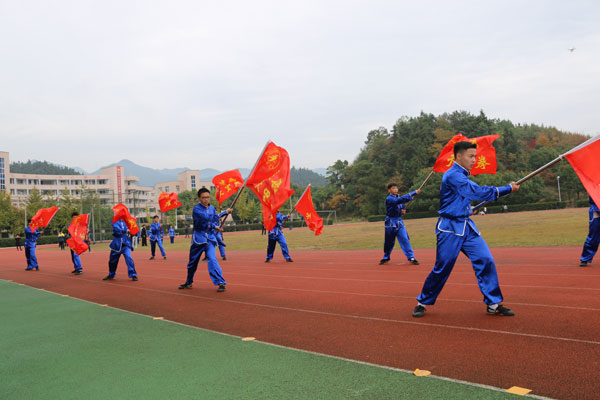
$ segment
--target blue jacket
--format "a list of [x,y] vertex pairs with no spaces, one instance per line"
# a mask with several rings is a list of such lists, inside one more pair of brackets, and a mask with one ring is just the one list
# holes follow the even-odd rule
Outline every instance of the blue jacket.
[[24,247],[29,248],[35,248],[37,244],[37,241],[41,233],[37,228],[34,232],[28,225],[25,229],[25,238]]
[[192,243],[199,244],[204,244],[209,241],[215,245],[217,245],[217,241],[214,228],[219,226],[219,218],[227,213],[227,211],[217,213],[213,205],[204,206],[202,203],[197,203],[193,209],[193,230],[191,239]]
[[163,233],[162,228],[160,223],[152,223],[150,226],[149,233],[149,237],[151,241],[155,241],[159,240],[163,237]]
[[170,228],[168,232],[170,237],[171,235],[172,237],[176,235],[175,229],[171,228]]
[[470,172],[455,162],[451,168],[443,174],[440,192],[440,207],[438,213],[440,217],[436,226],[436,235],[440,232],[450,232],[460,236],[464,234],[467,222],[478,235],[479,232],[473,221],[469,218],[472,213],[471,201],[492,201],[496,200],[501,196],[511,193],[512,189],[510,185],[500,187],[490,186],[480,186],[476,183],[468,178]]
[[590,207],[589,210],[589,215],[590,223],[594,218],[594,212],[598,214],[600,211],[599,207],[596,205],[591,196],[589,196]]
[[127,226],[123,220],[119,220],[112,224],[113,230],[113,239],[109,245],[110,249],[118,253],[122,251],[123,247],[128,247],[133,251],[133,247],[128,237],[127,232],[128,229]]
[[402,196],[396,196],[389,194],[386,198],[386,214],[385,225],[386,227],[399,228],[399,226],[403,226],[402,219],[402,210],[406,208],[405,204],[413,199],[416,195],[416,191],[414,191]]
[[288,215],[284,216],[279,212],[277,212],[276,217],[276,223],[275,227],[271,230],[270,230],[268,235],[270,239],[275,239],[279,237],[279,235],[283,235],[282,226],[283,222],[288,220]]

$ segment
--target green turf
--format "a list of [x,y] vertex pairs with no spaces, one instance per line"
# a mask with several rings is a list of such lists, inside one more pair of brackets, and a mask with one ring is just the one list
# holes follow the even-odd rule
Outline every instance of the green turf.
[[11,399],[228,399],[504,399],[517,397],[502,392],[431,378],[419,378],[405,372],[361,364],[299,351],[290,350],[257,342],[243,342],[237,338],[118,310],[0,280],[0,399]]

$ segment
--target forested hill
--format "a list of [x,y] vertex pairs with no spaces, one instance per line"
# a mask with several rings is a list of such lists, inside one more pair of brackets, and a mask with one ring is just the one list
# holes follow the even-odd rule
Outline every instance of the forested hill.
[[[552,127],[516,124],[508,120],[490,119],[482,111],[477,116],[461,110],[436,116],[422,112],[418,117],[401,117],[389,132],[385,127],[369,131],[363,147],[354,161],[339,160],[328,168],[330,186],[313,195],[314,199],[329,208],[350,214],[363,216],[384,213],[383,199],[387,193],[386,186],[391,181],[398,182],[402,193],[416,189],[429,173],[443,146],[455,135],[460,132],[469,138],[493,134],[501,135],[493,144],[496,150],[498,166],[496,175],[484,174],[472,178],[480,184],[502,185],[518,179],[589,138],[584,135],[564,132]],[[561,177],[562,201],[573,201],[579,199],[587,199],[586,193],[568,162],[563,161],[539,176],[524,184],[519,192],[501,199],[498,203],[514,204],[557,200],[557,176]],[[423,193],[410,207],[414,210],[436,210],[439,205],[439,190],[442,174],[436,173],[425,188]]]
[[14,173],[39,174],[42,175],[81,175],[81,173],[72,168],[50,163],[46,161],[35,161],[29,160],[26,162],[12,162],[10,165],[10,171]]
[[306,168],[298,168],[292,167],[290,171],[290,178],[293,183],[299,186],[307,186],[309,183],[316,187],[319,186],[323,186],[327,184],[327,181],[325,177],[313,171]]

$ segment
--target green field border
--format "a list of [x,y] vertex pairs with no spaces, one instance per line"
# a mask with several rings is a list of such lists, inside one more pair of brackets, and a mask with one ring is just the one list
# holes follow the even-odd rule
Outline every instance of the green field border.
[[[205,398],[242,399],[506,399],[523,397],[509,394],[497,388],[433,376],[417,377],[409,371],[386,367],[255,341],[243,342],[241,338],[119,309],[113,308],[0,279],[0,352],[4,359],[0,366],[0,398],[13,399],[201,399]],[[529,394],[529,398],[543,398]]]

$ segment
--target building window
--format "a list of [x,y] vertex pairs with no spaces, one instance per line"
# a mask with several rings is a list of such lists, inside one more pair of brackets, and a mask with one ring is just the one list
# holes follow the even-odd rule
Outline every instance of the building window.
[[5,162],[3,157],[0,157],[0,191],[4,191],[3,192],[6,190],[5,181]]
[[26,184],[26,181],[23,179],[17,179],[17,184]]
[[178,185],[176,185],[176,192],[179,193],[180,191],[180,186]]
[[169,186],[165,186],[165,192],[167,192],[168,194],[169,190]]
[[192,175],[191,178],[191,187],[192,189],[196,189],[196,179],[195,175]]

